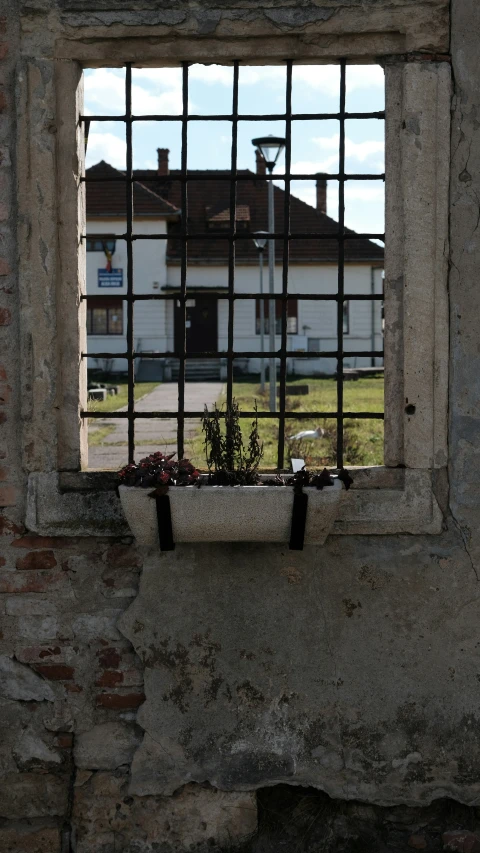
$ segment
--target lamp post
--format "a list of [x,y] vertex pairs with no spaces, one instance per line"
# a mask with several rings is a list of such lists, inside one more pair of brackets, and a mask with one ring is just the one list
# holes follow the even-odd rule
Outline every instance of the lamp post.
[[[272,298],[269,303],[269,349],[271,355],[269,365],[269,405],[271,413],[276,411],[276,367],[274,355],[276,349],[275,345],[276,301]],[[285,138],[270,136],[253,139],[252,143],[261,153],[266,163],[266,167],[271,175],[278,159],[285,146],[286,142]],[[269,278],[269,293],[271,297],[274,293],[275,247],[275,242],[273,238],[268,240]],[[274,189],[273,182],[271,178],[268,182],[268,231],[273,234],[275,229],[274,206]]]
[[260,388],[262,395],[265,390],[265,373],[264,350],[264,311],[263,288],[263,255],[265,246],[267,241],[264,235],[269,232],[260,231],[254,232],[254,243],[259,253],[259,280],[260,302],[260,347],[261,351],[260,370]]

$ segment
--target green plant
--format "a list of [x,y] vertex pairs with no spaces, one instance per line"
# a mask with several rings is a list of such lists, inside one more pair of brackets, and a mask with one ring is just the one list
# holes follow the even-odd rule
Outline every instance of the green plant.
[[[217,404],[210,413],[206,405],[202,422],[202,426],[207,467],[209,471],[209,483],[217,485],[253,485],[259,481],[258,467],[263,456],[263,445],[259,439],[257,418],[252,422],[246,447],[240,423],[240,413],[238,404],[234,399],[230,405],[226,405],[225,410],[217,408]],[[255,412],[257,412],[256,401],[254,405]]]

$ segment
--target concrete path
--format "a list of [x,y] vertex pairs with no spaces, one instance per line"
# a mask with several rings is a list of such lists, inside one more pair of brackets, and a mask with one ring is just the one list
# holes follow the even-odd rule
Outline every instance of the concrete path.
[[[116,419],[113,411],[104,418],[89,422],[89,429],[91,433],[106,427],[113,428],[100,444],[89,448],[89,470],[115,470],[127,463],[128,427],[126,419]],[[176,452],[176,419],[136,419],[135,427],[136,461],[145,456],[158,450],[170,453]],[[165,383],[159,385],[150,393],[136,403],[136,411],[177,411],[178,399],[178,387],[176,383]],[[221,382],[185,383],[185,410],[202,411],[206,403],[210,408],[220,397],[223,387]],[[185,438],[186,442],[195,435],[199,428],[199,419],[186,419],[185,424]],[[118,411],[125,411],[125,407]]]

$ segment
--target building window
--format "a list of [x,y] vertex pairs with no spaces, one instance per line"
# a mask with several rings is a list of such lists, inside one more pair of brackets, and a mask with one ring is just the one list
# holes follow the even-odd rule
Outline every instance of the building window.
[[95,297],[88,297],[87,302],[87,335],[123,335],[123,304],[122,299]]
[[113,254],[115,252],[116,244],[115,237],[100,235],[97,237],[89,237],[86,241],[86,248],[87,252],[105,252],[106,249]]
[[[287,334],[298,334],[298,299],[289,299],[287,302]],[[282,301],[276,300],[276,314],[275,331],[276,335],[281,335],[282,313]],[[269,332],[269,300],[264,298],[264,333],[266,336]],[[256,299],[256,334],[259,335],[261,331],[261,320],[260,315],[261,299]]]

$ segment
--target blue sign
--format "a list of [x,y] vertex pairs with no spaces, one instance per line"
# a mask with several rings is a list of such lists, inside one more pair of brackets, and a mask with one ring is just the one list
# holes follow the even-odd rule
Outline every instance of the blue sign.
[[123,287],[123,268],[116,268],[110,272],[105,269],[98,269],[98,287],[106,288],[115,287]]

